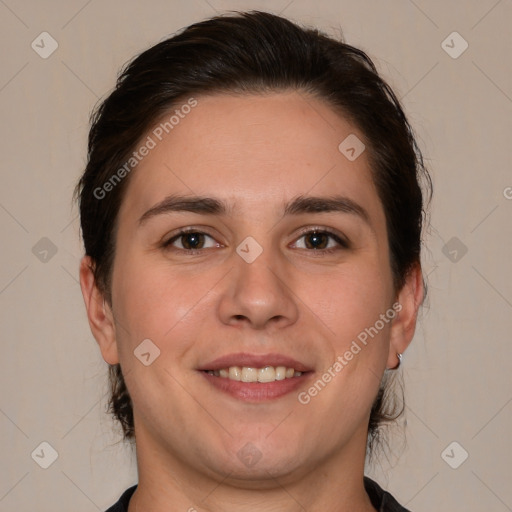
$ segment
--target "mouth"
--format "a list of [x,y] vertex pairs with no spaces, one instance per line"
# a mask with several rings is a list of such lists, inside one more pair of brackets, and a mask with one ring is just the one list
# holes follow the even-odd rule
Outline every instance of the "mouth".
[[238,399],[249,402],[260,402],[279,398],[295,391],[304,384],[314,372],[311,368],[300,362],[282,355],[275,354],[267,355],[234,354],[217,359],[207,364],[199,370],[214,389]]
[[274,382],[301,376],[304,373],[296,370],[292,367],[279,366],[275,367],[271,366],[266,366],[262,368],[232,366],[229,367],[218,370],[206,370],[207,373],[214,376],[240,382],[251,383],[257,382],[262,383]]

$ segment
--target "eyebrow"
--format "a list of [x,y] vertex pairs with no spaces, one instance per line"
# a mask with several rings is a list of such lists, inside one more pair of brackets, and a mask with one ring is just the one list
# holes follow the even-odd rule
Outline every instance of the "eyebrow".
[[[170,195],[146,211],[139,219],[139,226],[155,216],[175,212],[188,212],[218,216],[225,216],[233,213],[233,207],[222,201],[211,197],[197,196]],[[336,195],[327,197],[311,196],[299,196],[284,205],[284,215],[298,215],[306,213],[324,213],[335,212],[351,214],[357,216],[372,228],[369,214],[362,206],[348,197]]]

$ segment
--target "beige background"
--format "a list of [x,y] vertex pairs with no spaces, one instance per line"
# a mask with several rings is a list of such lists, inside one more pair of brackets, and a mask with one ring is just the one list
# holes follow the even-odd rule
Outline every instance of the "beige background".
[[[412,511],[512,511],[511,463],[512,453],[511,320],[512,308],[511,233],[512,204],[511,141],[512,97],[512,1],[374,0],[186,1],[46,1],[0,0],[0,104],[2,124],[0,136],[0,227],[2,238],[0,277],[1,360],[0,383],[0,511],[78,512],[105,511],[136,478],[134,458],[105,414],[106,368],[88,328],[77,279],[80,248],[76,208],[71,206],[72,190],[84,164],[89,111],[111,89],[120,66],[135,54],[186,25],[225,10],[257,8],[283,14],[296,21],[313,24],[335,36],[341,26],[347,41],[366,50],[398,93],[417,132],[434,179],[435,195],[424,260],[430,294],[413,343],[405,355],[403,366],[407,397],[406,446],[398,435],[388,455],[367,471]],[[58,459],[47,469],[40,468],[30,455],[44,440],[58,452]],[[45,30],[58,42],[58,49],[45,60],[30,45]],[[456,30],[470,45],[456,60],[442,48],[443,41]],[[444,461],[458,462],[465,449],[470,457],[455,470]],[[452,441],[459,443],[447,456],[440,455]],[[53,256],[48,241],[38,242],[46,236],[58,251]],[[447,42],[457,52],[462,41]]]

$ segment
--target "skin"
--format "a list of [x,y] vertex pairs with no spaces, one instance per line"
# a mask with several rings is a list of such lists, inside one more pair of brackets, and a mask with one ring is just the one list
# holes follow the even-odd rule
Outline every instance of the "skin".
[[[263,510],[298,511],[374,511],[362,484],[369,413],[384,371],[397,365],[397,353],[403,353],[412,339],[423,292],[420,266],[414,267],[400,291],[393,288],[384,211],[372,181],[366,151],[350,162],[337,147],[350,134],[363,135],[322,101],[293,91],[261,96],[199,96],[197,105],[133,170],[119,214],[112,282],[112,304],[105,303],[92,274],[88,256],[81,261],[80,280],[91,328],[107,364],[121,363],[134,408],[139,484],[128,511],[245,511]],[[306,406],[297,401],[297,391],[267,402],[247,403],[225,394],[213,387],[196,369],[220,356],[236,352],[285,354],[311,366],[315,373],[299,391],[304,391],[325,372],[363,330],[373,325],[398,300],[403,309]],[[139,217],[170,194],[203,195],[225,201],[233,208],[223,217],[182,211],[157,215],[140,224]],[[368,211],[369,223],[352,213],[328,212],[283,216],[283,204],[301,195],[330,196],[336,194],[348,197]],[[344,248],[329,237],[320,241],[338,250],[323,255],[300,230],[304,228],[331,229],[349,239],[349,248]],[[170,248],[161,246],[181,228],[190,226],[207,234],[201,254],[185,254],[182,249],[191,238],[178,238]],[[142,340],[149,338],[160,350],[160,357],[146,367],[132,353]],[[264,250],[250,265],[235,250],[250,235]],[[262,454],[257,463],[248,468],[236,454],[249,442]]]

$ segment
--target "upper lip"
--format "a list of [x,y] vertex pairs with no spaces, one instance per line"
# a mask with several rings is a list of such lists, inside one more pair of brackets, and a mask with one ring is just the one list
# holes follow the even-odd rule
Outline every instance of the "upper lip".
[[198,369],[203,371],[212,370],[218,370],[234,366],[245,367],[262,368],[266,366],[274,366],[272,367],[283,366],[289,368],[293,368],[297,371],[303,372],[312,371],[312,368],[303,363],[295,359],[282,354],[272,353],[264,354],[234,353],[218,357],[214,360],[204,364]]

